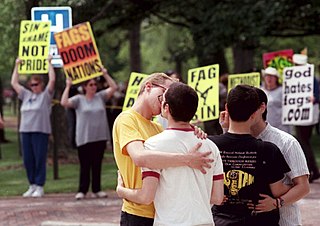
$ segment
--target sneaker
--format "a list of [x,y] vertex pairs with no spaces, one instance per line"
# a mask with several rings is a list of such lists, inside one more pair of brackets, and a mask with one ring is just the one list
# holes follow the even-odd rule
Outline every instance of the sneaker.
[[79,192],[75,195],[75,199],[80,200],[85,198],[85,194],[81,192]]
[[37,198],[38,197],[42,197],[44,195],[44,191],[42,186],[36,186],[36,188],[34,192],[33,192],[31,196]]
[[100,191],[96,193],[92,193],[91,197],[94,198],[107,198],[108,197],[106,192]]
[[25,197],[31,197],[33,193],[34,193],[36,189],[36,185],[32,184],[33,185],[30,185],[28,190],[24,193],[23,194],[22,196]]

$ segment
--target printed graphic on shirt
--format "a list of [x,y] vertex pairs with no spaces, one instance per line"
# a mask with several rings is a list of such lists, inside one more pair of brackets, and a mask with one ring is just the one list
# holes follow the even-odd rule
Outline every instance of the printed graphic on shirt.
[[235,151],[221,150],[221,158],[222,156],[225,171],[224,178],[225,192],[225,196],[226,194],[228,199],[227,202],[229,204],[238,204],[247,203],[249,200],[244,197],[243,195],[249,187],[254,184],[254,177],[253,173],[256,168],[257,162],[257,152],[247,151]]

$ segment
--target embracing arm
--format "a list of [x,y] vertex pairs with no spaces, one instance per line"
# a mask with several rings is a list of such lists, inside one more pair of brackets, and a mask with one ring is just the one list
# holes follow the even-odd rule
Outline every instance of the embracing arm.
[[22,62],[21,59],[17,58],[15,62],[15,66],[12,74],[11,80],[11,84],[13,88],[17,93],[19,95],[21,90],[22,90],[23,87],[20,85],[19,80],[18,67],[21,62]]
[[[292,180],[294,184],[286,193],[281,195],[275,196],[276,198],[280,198],[284,201],[282,201],[282,206],[284,206],[292,204],[301,199],[310,192],[309,184],[307,175],[304,175],[297,177]],[[260,195],[263,199],[259,200],[259,204],[258,204],[256,209],[262,211],[269,211],[276,208],[277,204],[277,200],[269,196],[264,194],[260,194]],[[281,208],[281,206],[278,207]]]
[[223,201],[224,195],[224,180],[222,176],[222,179],[217,180],[213,180],[213,183],[212,187],[210,203],[213,204],[217,205],[221,205]]
[[102,67],[102,69],[103,75],[105,79],[109,86],[106,90],[107,99],[111,98],[111,97],[118,88],[117,84],[116,83],[109,74],[106,68]]
[[167,153],[155,151],[147,150],[144,149],[143,141],[133,141],[126,145],[127,152],[130,156],[134,162],[137,166],[155,169],[161,169],[170,167],[187,166],[197,169],[201,170],[202,173],[206,173],[205,168],[211,168],[211,163],[214,160],[206,157],[212,152],[199,152],[197,151],[201,145],[199,142],[190,152],[186,154],[178,153]]
[[54,69],[52,63],[51,65],[52,58],[51,54],[48,58],[49,69],[49,73],[48,74],[49,80],[47,85],[48,89],[51,94],[54,92],[54,89],[56,77]]
[[143,179],[143,184],[141,189],[133,189],[125,188],[120,174],[118,171],[118,184],[116,190],[119,197],[130,201],[135,203],[147,205],[151,204],[153,202],[156,192],[159,180],[158,178],[151,176],[147,177]]

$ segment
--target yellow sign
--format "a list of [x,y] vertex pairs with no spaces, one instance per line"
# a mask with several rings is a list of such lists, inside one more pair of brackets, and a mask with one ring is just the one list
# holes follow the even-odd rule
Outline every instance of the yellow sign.
[[195,89],[198,94],[199,98],[199,103],[197,111],[192,121],[196,121],[198,120],[203,121],[207,121],[219,118],[219,64],[212,65],[198,68],[190,69],[188,72],[188,84]]
[[130,80],[129,81],[123,106],[122,110],[124,111],[127,110],[132,107],[136,99],[137,99],[140,88],[141,82],[144,81],[142,80],[148,76],[149,75],[133,72],[132,72],[130,76]]
[[19,51],[18,56],[22,61],[18,68],[18,72],[21,74],[39,74],[48,73],[48,63],[47,59],[49,54],[50,36],[50,28],[51,22],[45,22],[24,20],[21,21],[20,30]]
[[102,65],[97,47],[94,38],[91,27],[89,22],[85,22],[72,27],[72,28],[53,34],[61,57],[64,65],[64,70],[67,77],[71,78],[73,85],[102,75]]
[[260,73],[256,72],[252,72],[254,73],[237,74],[229,75],[228,78],[228,92],[233,88],[238,85],[242,84],[249,85],[260,88]]

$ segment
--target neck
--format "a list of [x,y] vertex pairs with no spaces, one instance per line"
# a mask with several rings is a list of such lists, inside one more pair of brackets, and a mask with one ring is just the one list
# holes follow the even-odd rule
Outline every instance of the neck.
[[266,85],[265,88],[268,90],[273,90],[277,88],[278,87],[275,83],[274,85],[272,84],[268,84],[270,85]]
[[232,121],[230,118],[230,126],[228,132],[236,134],[250,134],[250,123],[249,125],[248,121],[244,122],[240,122]]
[[264,129],[266,128],[267,124],[262,118],[257,122],[259,123],[254,124],[251,128],[251,135],[255,137],[259,136]]
[[153,115],[151,111],[147,108],[146,104],[143,100],[143,97],[141,96],[139,96],[136,100],[133,106],[132,105],[132,109],[139,113],[141,115],[145,118],[149,120],[151,120]]
[[170,117],[168,119],[168,128],[179,128],[181,129],[192,128],[189,122],[175,121]]
[[85,95],[88,100],[90,100],[94,97],[94,93],[89,93],[87,91]]

